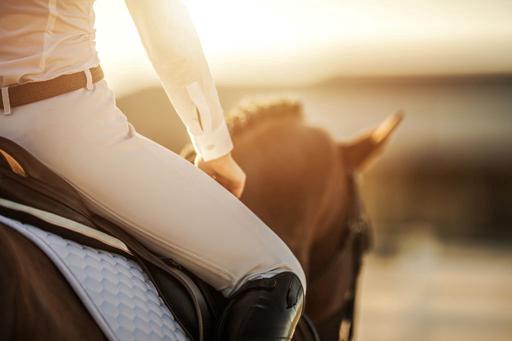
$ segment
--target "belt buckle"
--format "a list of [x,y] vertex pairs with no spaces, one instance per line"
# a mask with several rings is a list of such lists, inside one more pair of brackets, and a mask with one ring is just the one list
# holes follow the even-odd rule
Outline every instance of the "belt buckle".
[[1,95],[3,107],[3,111],[2,114],[7,116],[8,115],[12,114],[9,95],[9,87],[2,87],[1,90]]

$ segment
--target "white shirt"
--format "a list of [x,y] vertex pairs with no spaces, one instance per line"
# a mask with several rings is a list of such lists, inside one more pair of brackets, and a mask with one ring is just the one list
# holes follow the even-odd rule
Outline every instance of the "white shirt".
[[[127,6],[140,35],[143,44],[168,96],[186,128],[196,151],[205,160],[217,158],[229,152],[233,147],[216,89],[195,30],[184,5],[180,0],[125,0]],[[93,0],[0,0],[0,86],[5,87],[24,83],[51,79],[61,75],[81,71],[99,64],[95,43]],[[115,15],[111,21],[115,25]]]

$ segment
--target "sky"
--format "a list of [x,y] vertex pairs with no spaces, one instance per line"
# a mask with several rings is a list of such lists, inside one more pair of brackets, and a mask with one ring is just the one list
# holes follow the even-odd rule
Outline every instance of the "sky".
[[[218,84],[233,85],[302,85],[316,83],[334,77],[480,74],[485,73],[512,73],[512,1],[508,0],[400,0],[361,0],[355,1],[319,0],[185,0],[199,35],[212,72]],[[137,79],[139,83],[153,83],[158,81],[146,56],[123,0],[97,0],[95,5],[96,15],[97,47],[109,81],[119,88],[131,87],[130,80]]]

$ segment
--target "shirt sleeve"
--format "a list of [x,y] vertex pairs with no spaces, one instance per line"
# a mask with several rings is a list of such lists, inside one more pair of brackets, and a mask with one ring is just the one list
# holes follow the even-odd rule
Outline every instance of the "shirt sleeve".
[[166,93],[186,128],[196,152],[206,161],[220,157],[230,152],[233,146],[215,86],[198,37],[187,10],[181,0],[124,0],[136,26],[146,51],[160,79]]

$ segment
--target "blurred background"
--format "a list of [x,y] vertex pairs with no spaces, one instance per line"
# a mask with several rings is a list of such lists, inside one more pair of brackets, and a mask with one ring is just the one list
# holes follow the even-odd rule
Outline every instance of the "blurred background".
[[[196,25],[226,112],[243,98],[268,95],[288,95],[304,102],[307,121],[327,129],[336,139],[348,141],[360,132],[372,128],[397,109],[405,110],[406,118],[381,157],[362,177],[363,197],[375,228],[376,242],[373,252],[367,258],[362,276],[358,316],[357,340],[512,340],[512,0],[353,1],[314,0],[185,0]],[[118,96],[118,104],[140,132],[177,152],[188,142],[185,130],[169,102],[148,59],[122,0],[96,1],[98,48],[107,79]]]

